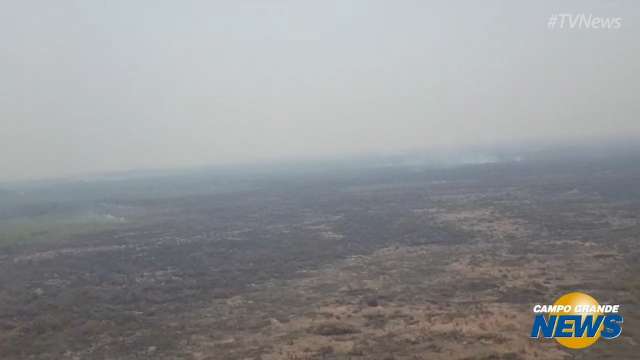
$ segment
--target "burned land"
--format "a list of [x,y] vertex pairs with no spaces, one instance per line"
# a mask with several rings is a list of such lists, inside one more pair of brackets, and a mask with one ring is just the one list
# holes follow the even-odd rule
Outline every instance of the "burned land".
[[[477,164],[445,169],[422,169],[408,166],[302,171],[291,174],[242,174],[224,178],[214,174],[178,181],[169,176],[54,185],[48,190],[6,190],[0,194],[5,201],[0,214],[0,359],[425,359],[632,359],[640,352],[640,160],[637,156],[612,158]],[[571,290],[587,292],[603,303],[620,303],[625,320],[622,336],[576,352],[562,347],[553,340],[530,340],[533,303],[547,304]]]

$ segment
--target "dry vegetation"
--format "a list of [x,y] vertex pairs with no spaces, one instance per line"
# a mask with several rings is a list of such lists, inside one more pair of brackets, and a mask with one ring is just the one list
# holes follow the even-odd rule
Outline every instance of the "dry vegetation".
[[[416,175],[411,179],[389,181],[388,175],[369,184],[358,184],[363,180],[294,183],[257,192],[180,198],[145,204],[156,221],[151,225],[97,232],[90,237],[26,246],[4,254],[0,261],[0,354],[2,359],[365,359],[532,359],[633,358],[638,351],[640,272],[638,247],[640,198],[619,196],[635,173],[553,176],[523,175],[511,169],[493,169],[495,177],[478,176],[463,180],[433,181]],[[602,302],[622,303],[625,320],[623,336],[579,352],[563,349],[552,340],[529,340],[532,303],[548,303],[567,291],[587,291]]]

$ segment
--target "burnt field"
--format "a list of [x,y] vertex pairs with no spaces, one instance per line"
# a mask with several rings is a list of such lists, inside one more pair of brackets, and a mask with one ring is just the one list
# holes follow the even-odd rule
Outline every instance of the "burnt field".
[[[109,183],[109,188],[87,190],[87,185],[65,185],[60,196],[68,199],[83,193],[81,204],[52,198],[3,207],[4,230],[17,228],[16,216],[42,219],[52,213],[84,214],[90,208],[92,227],[63,221],[54,232],[45,227],[29,230],[23,238],[0,244],[0,359],[531,359],[634,358],[640,346],[640,249],[640,162],[635,156],[592,160],[497,163],[433,170],[397,167],[255,176],[247,174],[220,182],[212,176],[174,183],[170,178],[139,180],[133,191],[127,179]],[[603,303],[621,303],[625,321],[620,339],[602,340],[587,350],[571,351],[550,340],[529,340],[532,303],[549,303],[569,291],[585,291]],[[161,191],[175,186],[189,191]],[[157,193],[144,191],[161,183]]]

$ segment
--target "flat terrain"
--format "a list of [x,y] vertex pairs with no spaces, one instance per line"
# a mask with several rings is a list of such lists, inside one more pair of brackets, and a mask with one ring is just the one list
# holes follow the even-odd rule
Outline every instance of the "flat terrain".
[[[4,228],[27,235],[7,237],[0,248],[0,359],[8,359],[440,359],[633,359],[640,351],[640,162],[634,157],[593,160],[497,163],[436,170],[396,167],[266,176],[242,183],[232,181],[211,191],[176,192],[166,195],[124,196],[125,181],[110,183],[109,191],[84,200],[83,206],[49,199],[42,205],[17,205],[4,212]],[[533,303],[553,303],[558,296],[571,291],[585,291],[603,303],[621,303],[625,321],[620,339],[602,340],[587,350],[569,351],[552,340],[529,340]],[[37,219],[58,212],[75,213],[90,206],[92,217],[82,225],[57,219],[55,230],[25,227],[13,214]],[[206,189],[206,177],[193,186],[181,182],[177,187]],[[74,187],[65,187],[69,197],[74,197]]]

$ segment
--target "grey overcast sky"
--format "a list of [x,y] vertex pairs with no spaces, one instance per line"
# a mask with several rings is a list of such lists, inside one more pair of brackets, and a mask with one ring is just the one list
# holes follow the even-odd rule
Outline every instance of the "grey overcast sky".
[[[482,144],[563,141],[640,136],[640,35],[639,28],[640,2],[634,1],[407,1],[288,0],[170,1],[26,0],[1,2],[0,16],[0,179],[34,178],[140,168],[155,168],[328,156]],[[548,29],[550,15],[565,14],[621,18],[621,29]]]

